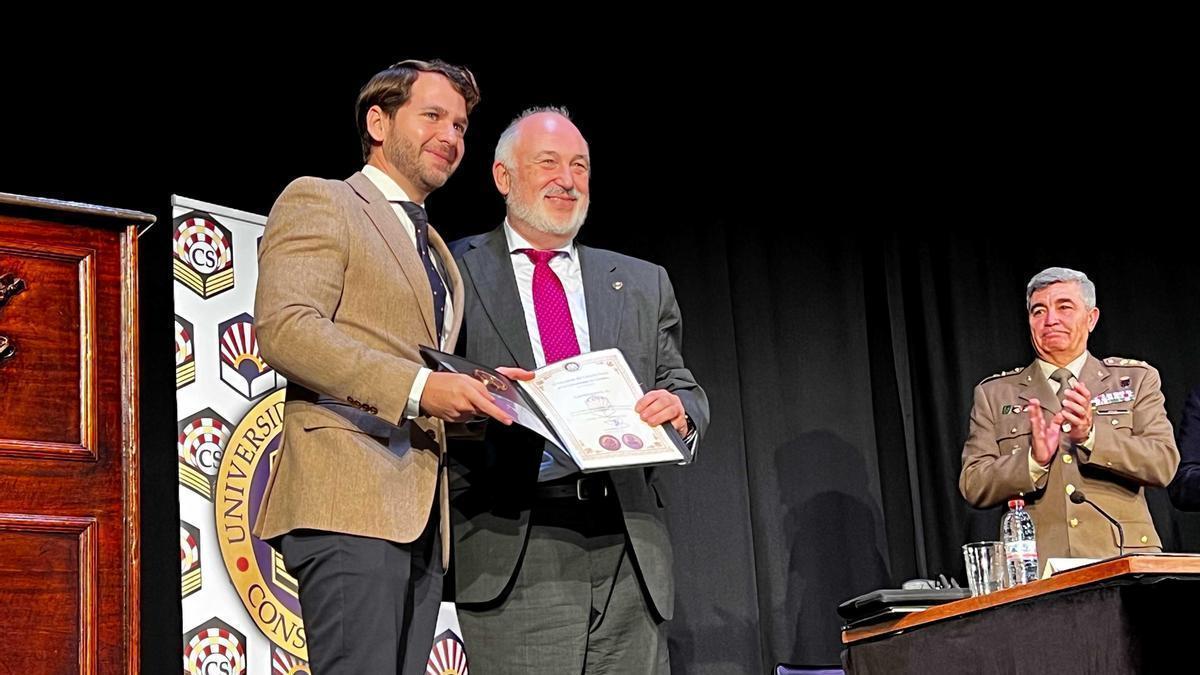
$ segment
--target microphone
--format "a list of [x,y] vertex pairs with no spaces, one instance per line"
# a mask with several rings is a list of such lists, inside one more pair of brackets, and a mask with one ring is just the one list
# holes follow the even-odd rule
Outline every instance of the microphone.
[[1124,543],[1125,537],[1122,525],[1096,504],[1085,496],[1082,490],[1076,489],[1069,497],[1070,501],[1075,504],[1087,503],[1100,514],[1117,528],[1119,536],[1119,552],[1122,557],[1124,554]]

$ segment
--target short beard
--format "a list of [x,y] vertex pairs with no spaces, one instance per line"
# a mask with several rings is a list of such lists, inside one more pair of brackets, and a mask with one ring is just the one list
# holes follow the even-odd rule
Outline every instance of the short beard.
[[574,211],[564,222],[558,222],[550,216],[542,203],[530,204],[517,197],[517,187],[514,183],[512,190],[505,196],[505,203],[515,216],[535,230],[545,233],[559,236],[566,235],[573,238],[585,222],[589,205],[589,199],[576,190],[567,191],[560,188],[549,188],[538,195],[539,200],[553,194],[565,194],[578,199]]

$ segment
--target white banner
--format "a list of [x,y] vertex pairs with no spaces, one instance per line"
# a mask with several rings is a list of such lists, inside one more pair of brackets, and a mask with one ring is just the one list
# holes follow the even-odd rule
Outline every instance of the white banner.
[[179,478],[184,673],[204,673],[296,675],[309,672],[295,580],[284,571],[279,555],[250,534],[274,451],[278,451],[282,421],[284,379],[260,359],[252,315],[257,272],[257,251],[266,217],[179,197],[173,197],[173,243]]
[[[173,200],[175,335],[177,393],[181,572],[184,672],[193,675],[308,675],[307,650],[295,580],[284,569],[279,554],[250,534],[281,438],[285,379],[260,359],[252,316],[257,275],[257,254],[266,217],[176,196]],[[442,604],[427,672],[436,675],[468,675],[467,662],[453,603]]]

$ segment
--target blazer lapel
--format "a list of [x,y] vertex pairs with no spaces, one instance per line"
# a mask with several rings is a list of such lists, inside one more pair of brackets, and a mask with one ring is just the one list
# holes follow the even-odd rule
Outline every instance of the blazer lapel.
[[1052,415],[1058,413],[1061,409],[1061,405],[1048,380],[1042,373],[1036,359],[1020,375],[1019,383],[1023,388],[1018,397],[1026,401],[1034,398],[1038,399],[1042,408],[1046,410]]
[[534,370],[536,365],[521,303],[504,232],[502,226],[487,234],[462,256],[463,264],[488,319],[518,365],[526,370]]
[[625,295],[624,284],[617,266],[604,260],[595,250],[584,246],[579,246],[578,250],[585,293],[591,351],[596,351],[616,347],[618,344],[621,319]]
[[431,343],[436,342],[437,331],[435,322],[431,288],[424,267],[413,243],[396,214],[392,206],[374,184],[362,172],[357,172],[346,181],[365,201],[364,210],[368,218],[379,232],[389,249],[395,257],[417,296],[420,309]]

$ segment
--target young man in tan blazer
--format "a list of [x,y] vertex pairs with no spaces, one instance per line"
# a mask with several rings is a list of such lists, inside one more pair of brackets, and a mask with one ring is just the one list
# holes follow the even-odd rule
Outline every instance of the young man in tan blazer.
[[443,454],[446,421],[463,421],[481,414],[509,423],[481,384],[465,375],[433,373],[422,367],[417,347],[454,345],[462,320],[462,281],[441,236],[428,226],[423,206],[426,196],[445,183],[461,162],[468,117],[480,94],[469,70],[442,62],[404,61],[379,72],[362,88],[357,103],[357,120],[366,166],[345,181],[301,177],[286,188],[272,208],[262,242],[255,312],[259,342],[264,358],[289,379],[282,447],[256,520],[255,534],[280,549],[288,571],[296,577],[313,673],[423,673],[432,642],[449,548],[449,526]]

